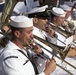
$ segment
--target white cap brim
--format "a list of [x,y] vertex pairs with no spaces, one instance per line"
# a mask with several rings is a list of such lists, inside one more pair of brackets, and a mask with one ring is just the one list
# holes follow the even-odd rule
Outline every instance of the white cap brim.
[[60,8],[61,8],[65,11],[71,11],[72,7],[69,6],[65,4],[61,5],[60,4]]
[[41,12],[43,12],[47,9],[45,8],[48,8],[48,5],[44,5],[46,6],[38,7],[34,8],[27,13],[29,14]]

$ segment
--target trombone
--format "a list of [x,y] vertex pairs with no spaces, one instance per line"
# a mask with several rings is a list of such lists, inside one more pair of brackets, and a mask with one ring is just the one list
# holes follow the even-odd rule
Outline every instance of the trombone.
[[63,30],[62,29],[51,24],[51,22],[46,23],[51,26],[49,27],[51,28],[59,33],[67,38],[70,37],[70,36],[75,34],[75,32],[73,31],[71,32]]
[[[49,23],[49,20],[47,24],[50,25],[50,29],[51,28],[62,35],[67,38],[75,34],[76,31],[74,30],[70,31],[72,32],[64,30],[63,30],[60,28],[54,25],[50,22]],[[65,43],[60,40],[59,39],[55,37],[57,40],[61,42],[65,45]],[[75,41],[74,43],[76,44]]]
[[[66,63],[76,70],[76,67],[64,60],[69,50],[71,45],[68,46],[66,49],[65,47],[58,46],[52,43],[46,42],[46,41],[36,36],[35,34],[34,37],[35,39],[43,43],[44,44],[55,50],[56,52],[59,53],[60,57],[59,56],[55,55],[59,59]],[[34,41],[36,43],[36,45],[38,45],[43,48],[43,49],[52,54],[53,56],[54,54],[53,53],[41,45],[42,45],[37,43],[36,41]],[[59,64],[56,65],[68,73],[68,74],[73,75],[73,74],[64,68],[60,66]],[[45,56],[41,54],[39,56],[46,58],[46,59],[50,59],[49,57],[46,57]],[[34,44],[35,45],[35,44]]]
[[[24,0],[5,0],[5,4],[4,8],[1,19],[0,23],[1,25],[1,30],[4,28],[2,27],[6,25],[5,24],[9,25],[10,16],[14,7],[17,3],[19,1],[26,1]],[[58,53],[60,52],[61,59],[60,57],[61,61],[63,58],[64,60],[67,53],[69,50],[68,48],[66,52],[65,50],[65,54],[63,50],[64,49],[64,47],[60,47],[53,44],[49,44],[49,43],[45,41],[46,42],[41,41],[43,39],[39,40],[41,39],[35,36],[35,38],[42,42],[44,43],[55,50],[55,48]],[[2,31],[5,36],[6,39],[6,37],[9,38],[7,37],[8,33],[6,34]],[[71,75],[74,75],[68,71],[65,72],[67,72]],[[63,69],[59,64],[58,66],[62,69]],[[76,69],[73,65],[72,67],[74,67]],[[59,51],[60,49],[61,51]],[[4,40],[4,42],[5,42],[5,41]],[[50,53],[51,53],[51,52],[50,51]],[[56,55],[56,57],[57,57],[57,56]],[[59,58],[59,57],[58,56],[58,58]],[[68,64],[68,63],[67,62],[67,64]],[[71,64],[70,63],[70,65],[71,65]],[[62,50],[61,50],[61,49],[62,49]]]
[[68,22],[69,25],[73,27],[75,26],[74,23],[75,22],[71,22],[67,20],[64,21]]

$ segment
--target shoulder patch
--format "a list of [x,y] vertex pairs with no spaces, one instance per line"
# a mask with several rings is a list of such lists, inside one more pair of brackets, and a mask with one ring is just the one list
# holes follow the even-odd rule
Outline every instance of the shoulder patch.
[[5,58],[4,61],[11,58],[18,58],[18,56],[9,56]]

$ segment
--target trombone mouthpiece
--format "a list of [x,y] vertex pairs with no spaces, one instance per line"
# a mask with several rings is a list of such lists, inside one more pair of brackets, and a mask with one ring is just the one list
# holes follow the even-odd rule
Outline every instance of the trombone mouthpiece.
[[29,39],[31,40],[31,43],[34,47],[36,44],[36,43],[34,39],[34,38]]

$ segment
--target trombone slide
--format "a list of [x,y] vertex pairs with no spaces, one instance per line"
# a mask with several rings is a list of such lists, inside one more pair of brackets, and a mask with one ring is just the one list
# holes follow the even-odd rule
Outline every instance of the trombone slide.
[[[49,56],[43,53],[39,54],[36,54],[43,59],[47,59],[51,60],[51,58],[49,58]],[[51,53],[53,55],[51,51],[48,50],[40,44],[39,44],[35,41],[34,40],[34,45],[38,44],[36,45],[38,45],[45,50],[47,50],[47,52]],[[67,72],[68,74],[73,75],[72,73],[64,68],[58,64],[57,65],[57,66]],[[58,56],[55,55],[55,56],[61,60]],[[35,39],[36,39],[36,38],[35,37]],[[39,41],[40,41],[40,40],[39,39]],[[65,60],[64,59],[64,61],[65,61]]]

